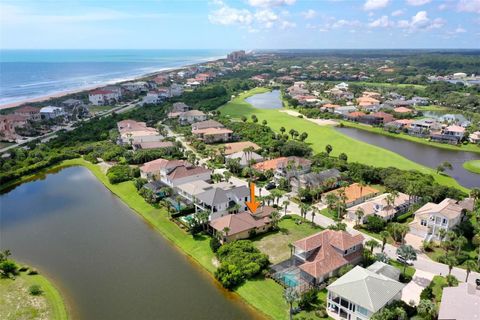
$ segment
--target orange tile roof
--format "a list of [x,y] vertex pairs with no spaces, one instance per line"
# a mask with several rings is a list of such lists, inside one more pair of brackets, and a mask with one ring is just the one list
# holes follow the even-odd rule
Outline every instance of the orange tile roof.
[[225,154],[228,155],[236,153],[242,151],[247,148],[249,147],[253,147],[255,151],[256,150],[259,150],[260,148],[261,147],[254,143],[249,141],[244,141],[246,142],[241,142],[229,143],[225,144]]
[[253,168],[260,171],[275,170],[283,167],[287,165],[289,161],[293,161],[296,165],[300,165],[305,166],[311,165],[311,161],[307,159],[299,157],[293,156],[289,157],[281,157],[257,163],[253,165]]
[[394,108],[394,112],[399,113],[412,113],[413,111],[412,109],[404,107],[396,107],[398,108]]
[[321,232],[297,241],[294,244],[294,246],[304,251],[314,251],[300,267],[304,271],[317,278],[327,274],[359,258],[362,254],[362,250],[358,250],[351,254],[344,256],[340,253],[356,245],[360,245],[363,243],[364,237],[360,234],[354,236],[344,231],[325,230]]
[[[361,187],[358,183],[354,183],[345,188],[346,203],[350,203],[355,201],[360,198],[363,197],[370,195],[375,194],[379,192],[379,190],[369,186],[365,186]],[[339,188],[334,190],[333,190],[324,194],[324,196],[325,196],[331,193],[337,195],[338,195],[339,191],[343,189],[344,188]]]

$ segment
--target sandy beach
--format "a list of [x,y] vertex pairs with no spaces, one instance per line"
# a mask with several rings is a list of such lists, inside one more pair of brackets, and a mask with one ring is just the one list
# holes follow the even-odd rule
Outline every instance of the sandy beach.
[[129,78],[122,79],[121,81],[106,82],[92,86],[88,86],[70,90],[61,91],[38,97],[25,99],[20,101],[3,104],[0,104],[0,110],[3,110],[16,107],[27,104],[32,103],[46,102],[54,98],[58,98],[82,92],[97,89],[106,86],[111,85],[115,85],[126,82],[132,81],[136,81],[142,79],[146,77],[152,77],[165,72],[179,71],[186,68],[197,66],[204,63],[214,62],[222,59],[225,57],[211,57],[192,64],[190,64],[178,67],[170,67],[162,68],[156,71]]

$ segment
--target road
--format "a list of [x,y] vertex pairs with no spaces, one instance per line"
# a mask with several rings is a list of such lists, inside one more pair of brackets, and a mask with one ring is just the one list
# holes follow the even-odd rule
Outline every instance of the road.
[[[40,136],[32,137],[27,138],[17,143],[4,148],[0,149],[0,154],[14,148],[24,145],[31,141],[39,139],[42,142],[46,142],[56,137],[58,132],[62,130],[71,131],[76,128],[75,124],[82,122],[82,120],[75,122],[71,123],[65,126],[60,126],[48,133]],[[137,102],[140,100],[136,100],[129,103],[121,105],[117,107],[111,109],[104,112],[99,113],[92,117],[85,120],[86,121],[100,117],[104,117],[109,115],[114,112],[118,113],[122,113],[133,109],[137,107]]]
[[[417,251],[417,260],[413,262],[416,270],[421,270],[422,282],[430,279],[435,275],[441,275],[445,276],[448,272],[448,266],[444,264],[439,263],[432,260],[422,252]],[[177,141],[180,141],[185,148],[195,153],[200,160],[200,164],[206,164],[207,160],[203,158],[187,144],[183,136],[173,133],[170,128],[166,126],[167,131],[169,136],[175,137]],[[287,213],[300,215],[301,211],[297,203],[289,200],[293,197],[293,194],[285,194],[279,201],[280,204],[287,199],[290,203],[287,208]],[[321,214],[316,214],[313,219],[314,223],[324,228],[337,223],[334,220]],[[342,221],[347,223],[347,231],[353,234],[361,234],[365,237],[365,242],[374,238],[353,228],[354,224],[352,222]],[[454,267],[451,274],[455,276],[459,281],[464,282],[466,278],[466,271],[463,269]],[[396,251],[398,248],[390,244],[386,244],[384,252],[392,259],[396,260],[397,256]],[[480,278],[480,273],[476,272],[471,272],[468,281],[470,283],[475,284],[475,279]],[[248,185],[246,180],[235,177],[231,177],[236,183]],[[256,191],[256,195],[266,195],[270,193],[262,188],[260,191],[257,187]],[[315,206],[320,210],[325,208],[326,206],[322,204],[316,204]],[[306,217],[307,220],[312,221],[312,216],[310,211]],[[216,169],[215,172],[222,173],[227,169]],[[375,249],[374,253],[380,252],[380,249]]]

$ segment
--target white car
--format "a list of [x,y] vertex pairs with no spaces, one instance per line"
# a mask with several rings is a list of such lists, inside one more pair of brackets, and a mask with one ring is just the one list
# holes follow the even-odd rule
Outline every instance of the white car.
[[409,260],[406,259],[401,256],[397,256],[397,261],[403,264],[405,264],[411,266],[413,265],[413,261]]

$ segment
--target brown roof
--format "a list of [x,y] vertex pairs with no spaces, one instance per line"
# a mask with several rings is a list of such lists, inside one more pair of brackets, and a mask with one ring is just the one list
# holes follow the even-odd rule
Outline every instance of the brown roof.
[[[355,183],[350,185],[345,188],[346,203],[350,203],[362,197],[378,193],[380,191],[370,186],[365,186],[361,187],[358,183]],[[338,196],[339,191],[343,189],[344,188],[340,188],[333,190],[324,194],[325,197],[328,194],[332,193]]]
[[223,128],[208,128],[204,129],[192,130],[192,133],[195,134],[211,135],[224,134],[229,134],[233,133],[233,131],[229,129]]
[[242,151],[247,148],[249,147],[253,147],[255,151],[256,150],[260,150],[260,146],[252,142],[248,141],[243,141],[245,142],[241,142],[229,143],[225,144],[225,154],[227,155],[236,153]]
[[161,159],[162,158],[147,162],[143,164],[140,168],[142,172],[153,172],[169,168],[174,168],[180,166],[186,166],[184,165],[190,166],[190,163],[187,162],[183,160],[173,160]]
[[358,117],[365,116],[366,114],[362,112],[358,111],[354,111],[356,112],[352,112],[347,115],[350,117]]
[[293,156],[289,157],[281,157],[261,162],[257,163],[253,165],[253,168],[261,171],[274,170],[287,166],[288,162],[291,161],[295,162],[296,165],[308,166],[311,165],[311,161],[307,159],[299,157]]
[[190,167],[182,166],[178,166],[167,176],[171,180],[179,179],[184,178],[190,176],[202,174],[211,172],[211,171],[202,167],[194,167],[188,166]]
[[399,113],[412,113],[413,111],[412,109],[404,107],[396,107],[398,108],[394,108],[394,112]]
[[295,242],[294,246],[304,251],[314,251],[309,257],[306,262],[300,265],[300,269],[317,278],[318,277],[329,273],[355,260],[361,256],[363,250],[358,250],[351,254],[344,256],[340,253],[356,245],[360,245],[363,243],[364,237],[360,234],[353,236],[345,231],[325,230],[321,232]]
[[173,142],[169,141],[152,141],[148,142],[141,142],[136,144],[142,149],[149,149],[164,148],[173,147],[175,146]]
[[229,214],[218,218],[211,221],[210,224],[211,227],[218,231],[222,231],[226,228],[229,228],[228,235],[233,235],[259,227],[261,227],[265,224],[263,220],[257,220],[252,217],[248,212],[242,212],[237,214]]

